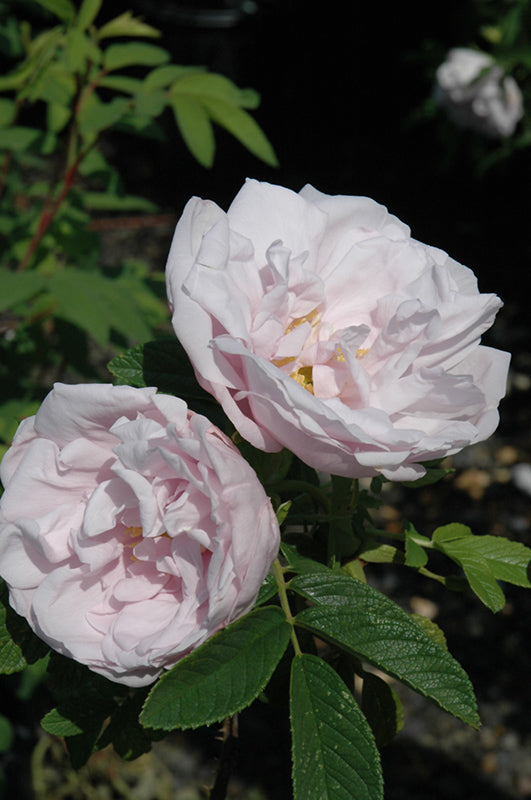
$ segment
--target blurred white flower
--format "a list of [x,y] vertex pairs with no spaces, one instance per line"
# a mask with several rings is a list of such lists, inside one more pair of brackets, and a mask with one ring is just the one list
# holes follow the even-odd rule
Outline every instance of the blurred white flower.
[[445,61],[437,68],[436,77],[435,97],[453,122],[459,126],[472,129],[486,136],[495,138],[511,136],[524,113],[522,95],[518,86],[512,77],[505,75],[504,71],[489,54],[468,48],[456,48],[449,51]]

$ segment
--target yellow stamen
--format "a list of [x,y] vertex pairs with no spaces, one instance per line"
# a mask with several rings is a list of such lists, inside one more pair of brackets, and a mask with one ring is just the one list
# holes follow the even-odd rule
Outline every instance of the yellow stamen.
[[359,348],[356,352],[356,358],[360,359],[362,358],[369,353],[370,349],[371,348]]
[[287,327],[284,335],[288,334],[296,328],[305,322],[309,322],[313,326],[317,321],[319,315],[317,309],[314,309],[302,317],[294,319]]
[[314,394],[313,383],[312,366],[306,366],[298,369],[289,375],[298,383],[304,388],[312,394]]

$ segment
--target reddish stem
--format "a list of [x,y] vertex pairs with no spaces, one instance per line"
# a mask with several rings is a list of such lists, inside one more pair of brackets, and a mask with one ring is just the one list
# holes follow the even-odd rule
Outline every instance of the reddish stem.
[[23,271],[27,266],[54,218],[59,208],[69,192],[76,177],[79,165],[85,156],[87,151],[79,154],[75,161],[69,168],[66,173],[62,188],[51,208],[49,202],[46,203],[40,218],[37,230],[34,235],[23,258],[19,264],[16,271]]

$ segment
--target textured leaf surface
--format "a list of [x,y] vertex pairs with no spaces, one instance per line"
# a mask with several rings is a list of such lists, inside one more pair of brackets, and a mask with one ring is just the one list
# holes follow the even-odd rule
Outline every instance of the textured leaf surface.
[[290,583],[290,588],[314,602],[315,606],[301,612],[296,618],[296,623],[306,629],[369,662],[398,679],[455,716],[473,726],[480,724],[472,685],[463,669],[445,649],[429,635],[402,609],[371,586],[346,576],[320,573],[315,575],[296,576]]
[[33,663],[45,655],[49,649],[31,630],[25,619],[16,614],[9,604],[7,585],[0,579],[0,674],[11,674],[20,671],[26,667],[28,663]]
[[290,693],[290,704],[292,735],[294,799],[300,800],[378,800],[383,797],[383,786],[379,756],[370,727],[347,687],[334,670],[324,661],[312,655],[304,654],[293,659]]
[[193,728],[217,722],[240,711],[251,703],[265,687],[289,643],[291,629],[279,607],[264,607],[255,610],[215,635],[196,650],[177,663],[175,667],[161,677],[148,696],[139,720],[144,726],[165,730]]

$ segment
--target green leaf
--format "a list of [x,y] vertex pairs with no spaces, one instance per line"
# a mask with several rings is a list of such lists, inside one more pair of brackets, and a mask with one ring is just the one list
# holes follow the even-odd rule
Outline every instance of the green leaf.
[[206,68],[195,66],[184,66],[172,64],[168,64],[153,69],[146,77],[143,82],[145,92],[155,89],[167,88],[172,84],[186,76],[191,74],[204,72]]
[[48,666],[49,684],[57,700],[57,708],[45,715],[41,723],[49,732],[66,737],[68,750],[75,769],[79,769],[97,748],[97,741],[105,721],[114,712],[118,700],[128,694],[127,687],[110,681],[88,669],[87,667],[56,653],[52,653]]
[[44,288],[46,280],[44,275],[34,272],[25,272],[19,273],[0,267],[0,283],[1,287],[0,298],[0,311],[4,311],[12,308],[19,303],[29,300],[37,294]]
[[0,128],[6,128],[10,126],[14,119],[16,115],[16,106],[15,102],[9,99],[0,97]]
[[127,43],[113,44],[106,49],[104,57],[104,67],[106,71],[112,71],[131,66],[148,66],[153,67],[167,62],[170,57],[168,52],[162,48],[148,43],[140,42],[129,42]]
[[343,681],[327,663],[313,655],[304,654],[293,659],[290,692],[290,706],[292,738],[294,800],[374,800],[383,799],[383,783],[379,755],[369,725]]
[[418,540],[419,538],[417,532],[410,523],[404,525],[405,541],[405,565],[414,568],[419,568],[425,566],[428,560],[428,556]]
[[47,106],[47,125],[49,129],[55,133],[59,133],[64,128],[71,116],[71,111],[70,109],[56,103],[49,103]]
[[190,97],[172,95],[170,97],[170,101],[177,125],[186,145],[192,154],[201,165],[207,168],[211,167],[214,161],[215,147],[214,135],[208,115],[201,103]]
[[42,133],[40,130],[21,126],[12,126],[12,127],[0,129],[0,149],[12,150],[17,152],[25,150],[42,139]]
[[11,748],[14,738],[14,731],[10,721],[2,714],[0,714],[0,754],[6,753]]
[[261,586],[257,597],[255,605],[258,606],[262,605],[276,595],[278,591],[278,586],[276,580],[272,574],[273,573],[268,573]]
[[281,546],[281,551],[285,559],[290,570],[298,574],[315,574],[318,572],[333,573],[326,565],[298,553],[297,548],[282,541]]
[[371,586],[343,575],[329,572],[295,577],[290,581],[289,588],[315,603],[314,607],[302,611],[296,618],[297,625],[370,663],[401,681],[453,715],[475,727],[480,724],[473,690],[467,675],[455,659],[417,624],[405,611]]
[[36,0],[36,2],[44,8],[57,16],[64,22],[68,23],[72,21],[76,14],[75,6],[68,0]]
[[486,606],[494,613],[501,610],[505,605],[505,596],[497,582],[488,560],[467,543],[474,537],[466,537],[461,539],[445,541],[438,544],[438,548],[459,565],[463,570],[471,589]]
[[133,195],[126,195],[122,196],[107,192],[101,192],[87,191],[83,193],[83,204],[86,209],[90,211],[119,211],[123,212],[134,211],[140,211],[150,213],[156,212],[158,208],[154,203],[144,197]]
[[151,331],[128,296],[121,289],[117,280],[110,279],[98,273],[69,268],[48,276],[48,288],[56,303],[55,314],[86,331],[102,344],[109,343],[111,328],[127,338],[135,338],[141,340],[149,338]]
[[98,34],[98,39],[120,37],[144,37],[157,38],[161,36],[160,31],[145,23],[140,20],[133,17],[131,11],[127,11],[111,20],[99,29]]
[[153,740],[162,738],[167,734],[163,732],[147,731],[139,724],[139,716],[148,690],[141,689],[125,699],[112,713],[108,724],[104,729],[97,743],[98,749],[102,749],[111,744],[118,755],[122,758],[128,760],[133,760],[151,749]]
[[44,730],[52,735],[63,737],[75,736],[83,732],[83,728],[79,725],[71,720],[63,716],[57,708],[54,708],[43,717],[40,722],[41,726]]
[[221,99],[208,98],[203,100],[205,106],[213,120],[223,127],[247,148],[253,154],[271,166],[278,166],[278,161],[271,144],[258,124],[247,112]]
[[473,535],[469,527],[460,523],[451,523],[444,526],[440,526],[433,532],[432,539],[433,542],[436,546],[441,545],[446,542],[465,538]]
[[394,689],[379,677],[371,673],[365,673],[363,677],[363,683],[361,701],[362,710],[368,721],[379,749],[390,743],[403,726],[404,720],[404,713],[401,701]]
[[143,82],[139,79],[124,75],[110,75],[105,77],[99,82],[99,86],[121,92],[131,95],[135,95],[143,86]]
[[219,632],[179,662],[157,682],[149,694],[140,717],[141,723],[146,727],[167,730],[193,728],[218,722],[250,705],[265,687],[288,645],[291,629],[279,607],[266,606],[256,609]]
[[107,103],[102,103],[92,95],[92,100],[84,105],[78,116],[80,131],[84,138],[97,135],[101,131],[111,127],[126,114],[130,107],[130,102],[127,98],[117,97]]
[[29,663],[33,663],[46,654],[49,648],[39,639],[35,635],[24,618],[20,617],[10,606],[7,587],[4,582],[0,580],[0,674],[11,674],[23,670]]
[[175,96],[182,95],[191,96],[205,102],[209,99],[220,99],[232,105],[256,108],[259,103],[260,98],[258,93],[251,89],[240,90],[231,80],[222,75],[201,70],[195,70],[179,77],[172,87],[172,92]]
[[76,27],[82,30],[86,30],[93,22],[100,10],[102,4],[102,0],[83,0],[77,16]]
[[160,391],[176,395],[184,399],[192,409],[207,416],[218,424],[215,419],[216,411],[219,407],[213,397],[199,386],[192,367],[187,355],[179,341],[175,339],[158,340],[133,348],[122,355],[112,359],[108,365],[110,372],[118,378],[118,383],[139,387],[148,386],[156,386]]

